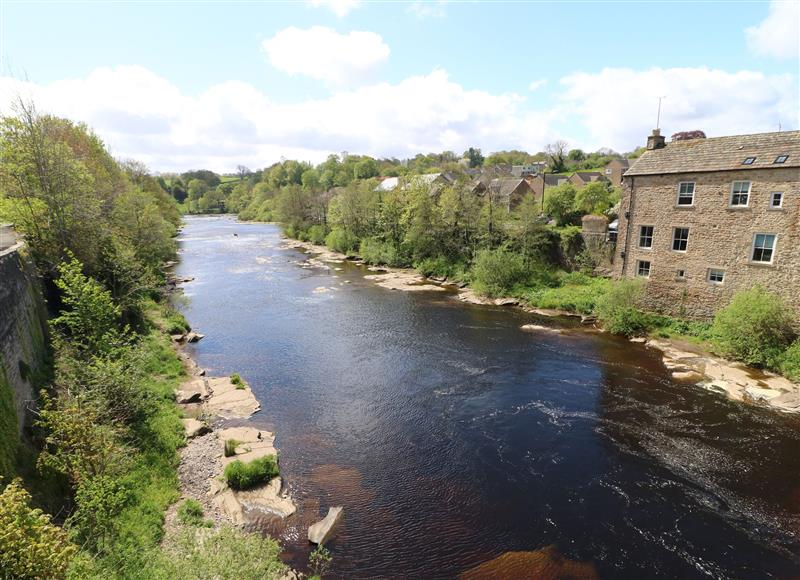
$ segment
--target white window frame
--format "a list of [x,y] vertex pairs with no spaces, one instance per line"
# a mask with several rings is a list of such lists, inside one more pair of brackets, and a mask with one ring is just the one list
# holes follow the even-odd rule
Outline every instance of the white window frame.
[[[689,233],[690,228],[682,226],[677,226],[672,228],[671,250],[675,252],[681,253],[685,253],[688,249],[688,245]],[[675,249],[675,245],[676,237],[677,230],[686,230],[686,249],[681,250]]]
[[[687,181],[685,182],[679,182],[677,190],[676,205],[678,207],[693,207],[694,205],[696,189],[696,182]],[[681,203],[681,197],[690,195],[687,193],[682,193],[681,188],[685,185],[691,185],[691,203],[687,204],[685,203]]]
[[[649,260],[637,260],[636,267],[636,277],[643,278],[650,278],[652,271],[652,262]],[[641,266],[644,262],[648,265],[647,270],[647,274],[645,275],[641,274]]]
[[[751,199],[752,187],[752,181],[741,180],[743,181],[736,181],[732,182],[730,194],[729,199],[729,208],[735,208],[733,209],[744,208],[748,208]],[[739,184],[744,184],[745,182],[747,185],[747,189],[746,193],[747,199],[747,204],[733,204],[734,195],[742,196],[745,192],[740,191],[735,193],[736,185]]]
[[[707,273],[706,279],[710,284],[719,285],[724,284],[726,273],[725,269],[721,268],[708,268]],[[712,273],[721,273],[722,280],[712,280]]]
[[[784,192],[780,191],[771,191],[770,194],[769,205],[769,209],[783,209]],[[774,199],[776,194],[780,195],[780,203],[776,205],[774,203]]]
[[685,268],[681,268],[676,270],[676,280],[687,280],[687,277]]
[[[758,232],[753,234],[753,237],[750,251],[749,262],[753,264],[770,265],[774,263],[777,247],[778,235],[769,233]],[[756,240],[758,236],[770,236],[773,238],[773,242],[769,261],[757,260],[754,259],[754,253],[756,249]],[[759,249],[767,249],[763,247]]]
[[[654,242],[655,226],[649,225],[644,224],[639,226],[639,229],[637,241],[637,248],[644,250],[652,250]],[[642,228],[651,228],[650,242],[650,246],[645,246],[641,245],[642,239]]]

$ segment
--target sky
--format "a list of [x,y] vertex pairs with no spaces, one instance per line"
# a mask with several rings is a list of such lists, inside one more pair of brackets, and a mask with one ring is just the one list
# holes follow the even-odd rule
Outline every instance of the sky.
[[559,1],[427,1],[309,0],[274,2],[261,0],[207,1],[78,1],[0,0],[0,114],[10,114],[15,98],[32,99],[40,111],[65,116],[91,125],[118,159],[138,159],[159,173],[203,168],[232,173],[238,165],[259,169],[285,158],[321,163],[331,152],[402,158],[424,153],[480,147],[484,153],[512,148],[536,152],[557,139],[588,152],[607,147],[623,153],[644,144],[657,121],[658,99],[662,97],[660,125],[664,134],[699,129],[711,136],[800,129],[800,1]]

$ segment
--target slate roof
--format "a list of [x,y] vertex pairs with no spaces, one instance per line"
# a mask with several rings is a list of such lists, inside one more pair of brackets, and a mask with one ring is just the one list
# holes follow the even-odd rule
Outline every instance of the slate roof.
[[523,183],[531,189],[526,180],[519,178],[500,178],[491,180],[491,188],[502,197],[508,197],[514,192],[519,185]]
[[574,175],[581,179],[584,183],[588,183],[596,180],[603,176],[601,172],[576,172]]
[[545,186],[558,186],[560,181],[568,181],[568,176],[563,174],[544,174]]
[[[778,132],[710,138],[702,138],[670,142],[660,149],[645,151],[623,175],[627,176],[701,172],[793,167],[800,167],[800,131]],[[775,159],[780,155],[789,155],[784,164],[774,164]],[[755,161],[749,165],[744,165],[743,161],[748,157],[755,157]]]

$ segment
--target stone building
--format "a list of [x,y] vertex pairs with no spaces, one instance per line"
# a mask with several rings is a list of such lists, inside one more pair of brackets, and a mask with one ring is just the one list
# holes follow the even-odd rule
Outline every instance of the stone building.
[[619,277],[647,279],[647,307],[670,314],[695,318],[710,318],[718,308],[727,304],[736,292],[758,285],[780,295],[800,317],[800,131],[795,131],[666,142],[657,129],[648,139],[647,149],[624,175],[614,274]]
[[613,186],[619,186],[622,182],[622,175],[630,168],[630,161],[627,159],[613,159],[604,167],[604,174]]

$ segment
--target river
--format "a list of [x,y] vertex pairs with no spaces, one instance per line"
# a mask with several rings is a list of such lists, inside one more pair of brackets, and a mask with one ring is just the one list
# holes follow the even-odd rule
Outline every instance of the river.
[[[188,217],[180,241],[179,275],[193,277],[181,307],[192,326],[207,337],[191,348],[198,364],[217,376],[238,372],[251,384],[264,409],[251,420],[276,431],[281,471],[300,510],[283,525],[268,517],[256,517],[253,525],[276,535],[285,547],[288,561],[302,570],[309,551],[305,529],[334,505],[344,505],[344,517],[329,547],[334,556],[332,578],[450,578],[510,551],[536,551],[553,544],[569,560],[591,563],[601,578],[785,578],[800,575],[800,420],[733,402],[702,389],[672,383],[657,353],[627,341],[508,308],[467,305],[449,293],[387,291],[364,279],[365,267],[332,263],[330,269],[300,267],[307,255],[281,246],[280,228],[270,224],[243,224],[224,217]],[[563,332],[522,333],[521,324],[562,325]]]

